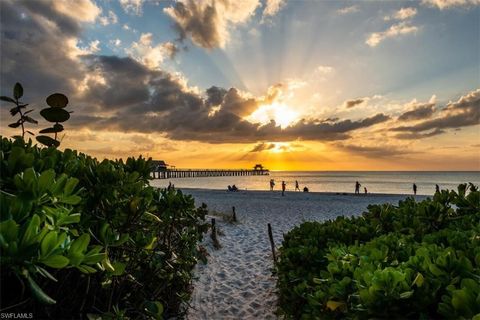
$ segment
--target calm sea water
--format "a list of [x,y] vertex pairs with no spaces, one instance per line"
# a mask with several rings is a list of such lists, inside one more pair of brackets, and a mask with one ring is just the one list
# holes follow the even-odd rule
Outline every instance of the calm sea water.
[[269,179],[275,179],[275,189],[280,190],[282,180],[287,182],[287,191],[293,191],[295,187],[295,180],[298,180],[301,190],[306,185],[311,192],[354,192],[355,181],[359,181],[361,185],[361,192],[363,192],[363,186],[367,188],[369,193],[406,194],[412,193],[412,183],[416,184],[418,188],[417,194],[426,195],[433,195],[436,183],[443,189],[456,189],[459,183],[471,182],[480,186],[480,171],[468,172],[417,172],[395,171],[383,172],[363,171],[272,171],[269,176],[212,177],[167,179],[157,179],[152,181],[152,185],[159,187],[166,187],[170,181],[178,188],[227,189],[227,186],[235,184],[240,190],[269,190]]

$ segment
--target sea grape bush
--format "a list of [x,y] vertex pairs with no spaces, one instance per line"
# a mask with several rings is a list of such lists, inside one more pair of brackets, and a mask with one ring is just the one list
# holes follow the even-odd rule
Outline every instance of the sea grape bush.
[[206,207],[195,208],[193,198],[174,190],[160,190],[149,186],[151,161],[142,158],[113,161],[109,160],[99,161],[84,154],[68,149],[62,152],[53,147],[40,148],[22,139],[12,140],[0,137],[0,273],[2,288],[1,309],[16,312],[32,311],[39,318],[124,318],[168,318],[182,315],[182,307],[189,297],[193,267],[201,256],[197,245],[209,226],[205,223]]
[[425,200],[418,202],[411,198],[399,202],[398,206],[387,204],[370,206],[362,216],[349,218],[343,217],[322,223],[316,222],[307,222],[295,228],[285,235],[277,267],[280,298],[280,310],[287,318],[302,319],[358,319],[381,318],[435,319],[439,318],[480,319],[480,193],[474,184],[461,184],[456,191],[444,190]]

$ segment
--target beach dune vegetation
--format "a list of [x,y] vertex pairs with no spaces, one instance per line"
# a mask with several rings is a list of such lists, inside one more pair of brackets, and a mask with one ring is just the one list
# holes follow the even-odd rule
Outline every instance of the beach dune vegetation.
[[414,198],[408,198],[397,205],[372,205],[359,217],[339,217],[333,221],[319,222],[305,222],[285,235],[277,266],[280,310],[287,318],[300,319],[364,319],[377,318],[428,319],[433,318],[480,319],[480,193],[474,184],[461,184],[456,191],[441,190],[432,197],[417,203]]
[[182,307],[188,300],[191,289],[192,269],[202,255],[198,245],[208,228],[205,218],[207,211],[205,206],[196,208],[192,197],[175,190],[162,190],[149,186],[151,160],[142,158],[122,160],[99,160],[73,150],[59,151],[54,143],[51,147],[40,147],[19,137],[14,140],[0,137],[0,226],[1,312],[32,312],[35,318],[123,318],[148,318],[157,319],[181,316],[184,311]]

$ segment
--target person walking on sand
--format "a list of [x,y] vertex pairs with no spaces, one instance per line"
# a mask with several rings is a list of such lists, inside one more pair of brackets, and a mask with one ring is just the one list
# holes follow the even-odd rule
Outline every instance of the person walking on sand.
[[275,184],[274,179],[270,179],[270,190],[273,191]]
[[440,191],[439,185],[437,183],[435,186],[435,193],[439,193]]
[[367,194],[368,192],[367,188],[365,186],[364,188],[364,193]]
[[357,181],[356,180],[355,187],[355,194],[359,194],[360,192],[360,188],[361,184]]
[[413,190],[415,196],[417,193],[417,186],[414,182],[413,186]]
[[282,181],[282,196],[285,196],[286,185],[285,181]]
[[298,191],[296,190],[300,191],[299,184],[297,180],[295,182],[295,191]]

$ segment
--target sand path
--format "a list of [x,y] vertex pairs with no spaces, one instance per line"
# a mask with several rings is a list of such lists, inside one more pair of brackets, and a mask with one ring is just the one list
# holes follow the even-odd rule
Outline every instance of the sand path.
[[266,225],[271,222],[275,242],[278,248],[281,244],[284,233],[304,221],[332,219],[339,215],[358,215],[370,204],[387,202],[395,203],[406,197],[399,195],[375,195],[361,196],[318,193],[289,193],[283,198],[279,192],[245,191],[230,193],[224,191],[189,189],[183,191],[194,196],[198,206],[204,201],[208,206],[209,210],[231,214],[234,205],[240,222],[236,224],[227,223],[220,218],[216,218],[218,228],[221,234],[218,238],[222,247],[215,251],[209,236],[206,237],[205,244],[210,254],[207,265],[200,263],[196,266],[194,287],[188,319],[276,319],[277,299],[275,285],[276,281],[272,273],[272,256]]

